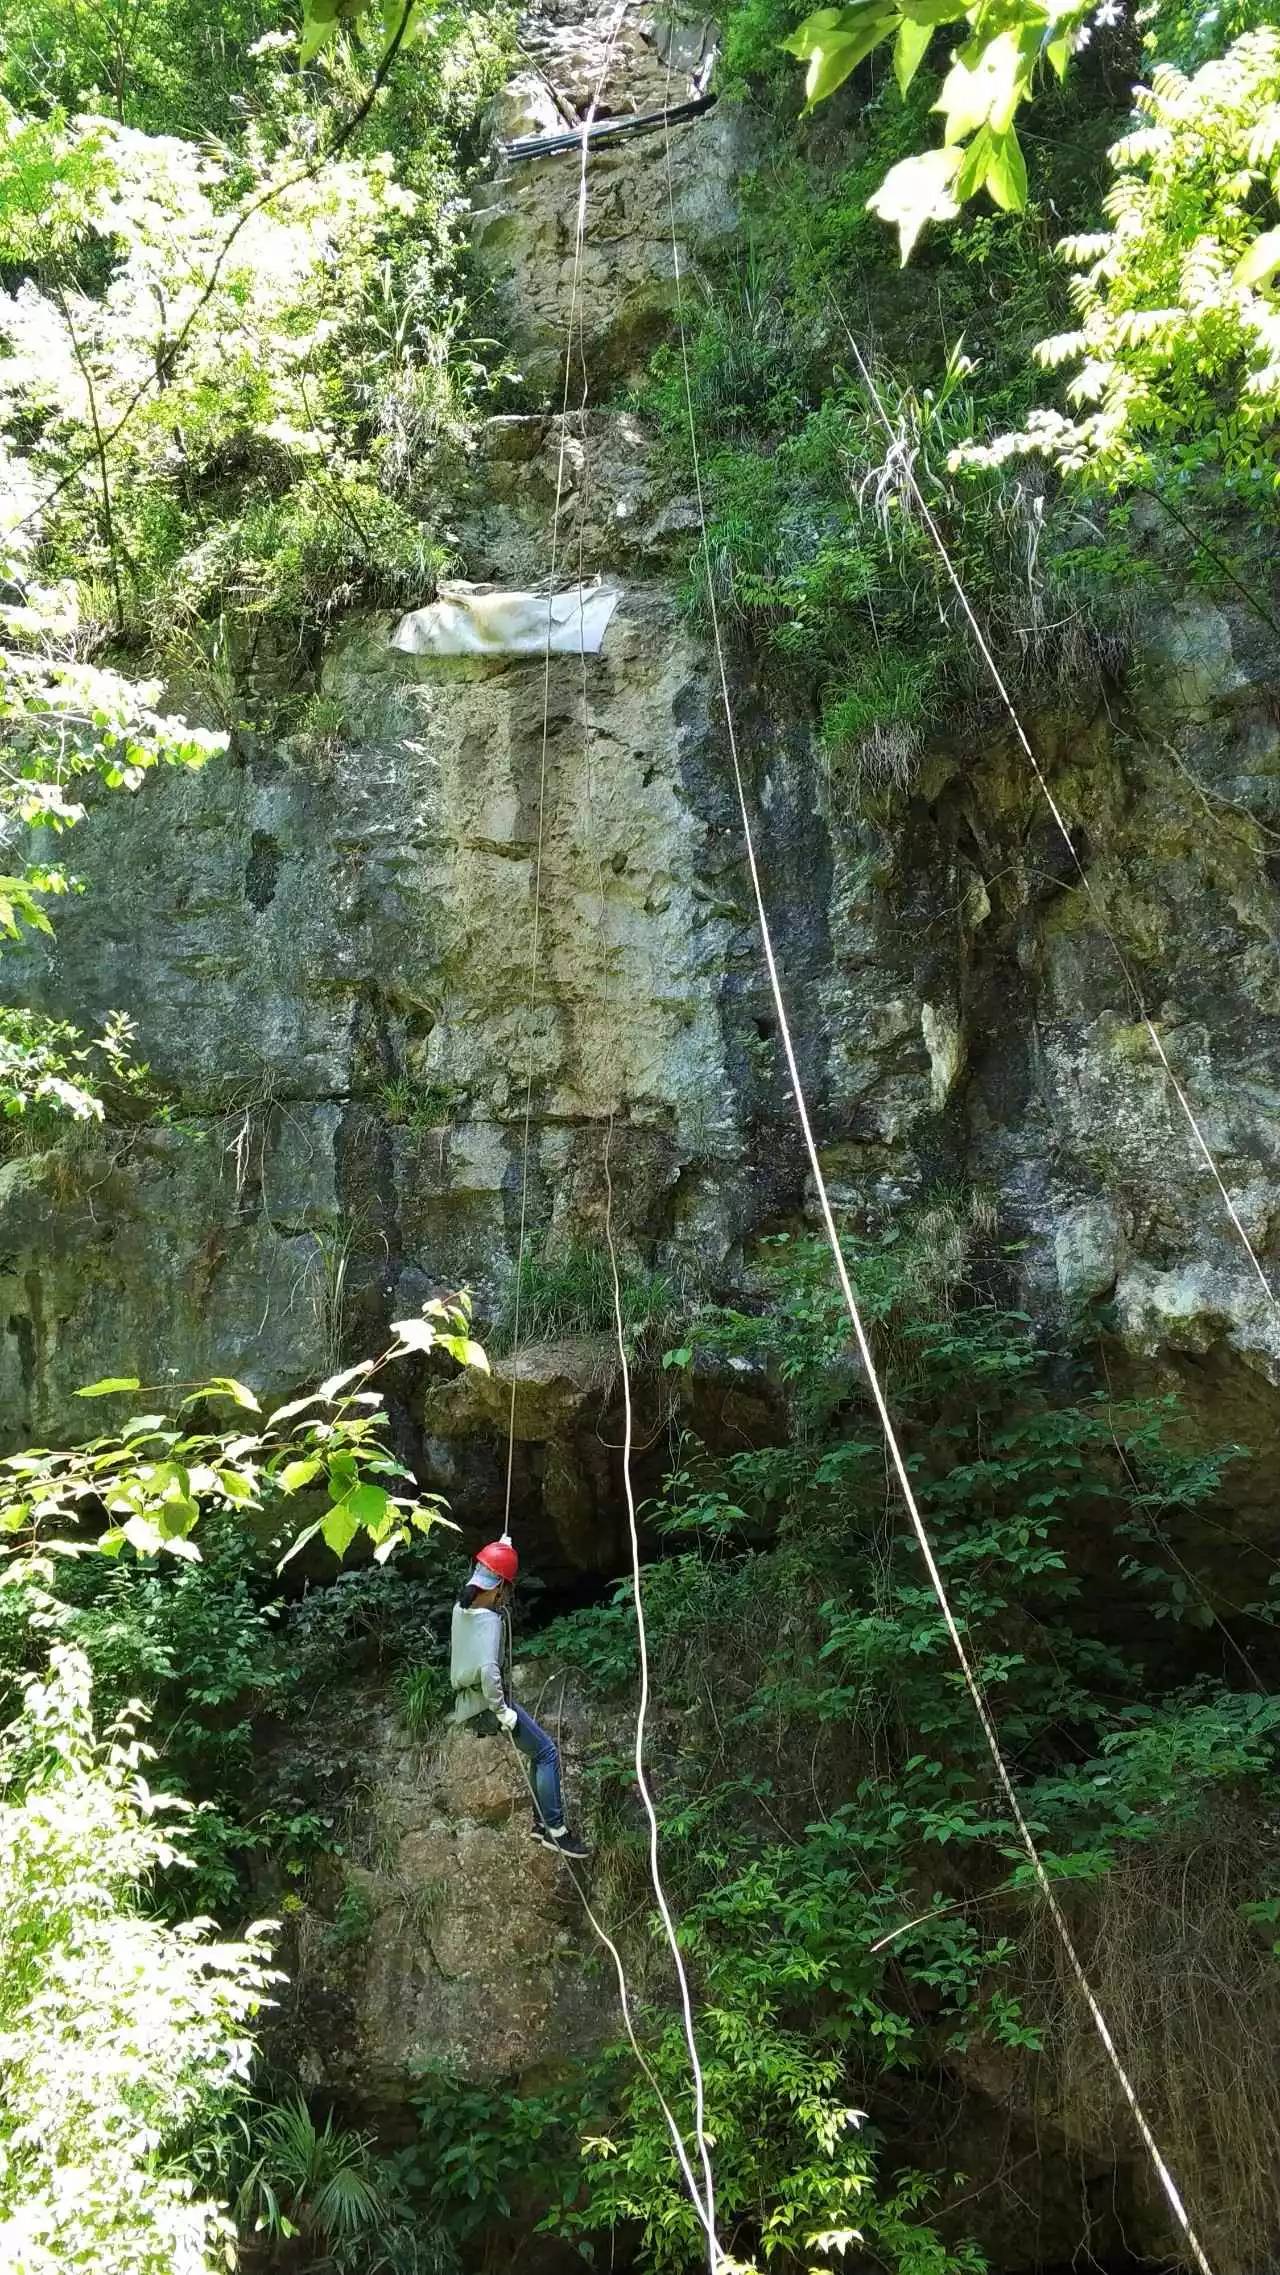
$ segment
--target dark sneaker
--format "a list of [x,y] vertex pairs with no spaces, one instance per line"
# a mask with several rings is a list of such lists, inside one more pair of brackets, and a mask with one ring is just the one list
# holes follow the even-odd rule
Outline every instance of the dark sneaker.
[[541,1845],[554,1853],[571,1860],[586,1860],[590,1853],[586,1844],[564,1827],[554,1831],[541,1824],[536,1829],[534,1837]]

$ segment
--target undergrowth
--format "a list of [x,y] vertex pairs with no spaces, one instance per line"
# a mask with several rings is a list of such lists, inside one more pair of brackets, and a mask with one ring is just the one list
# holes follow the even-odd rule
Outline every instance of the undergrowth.
[[[516,1324],[518,1285],[520,1339],[525,1343],[562,1336],[612,1333],[616,1324],[614,1275],[607,1245],[576,1242],[552,1249],[535,1238],[526,1247],[518,1274],[513,1274],[496,1323],[491,1345],[499,1351],[510,1347]],[[691,1293],[674,1272],[620,1258],[618,1268],[619,1303],[624,1334],[633,1341],[667,1327],[688,1309]]]
[[[956,1669],[937,1604],[886,1484],[882,1443],[848,1350],[845,1318],[818,1247],[788,1241],[767,1256],[758,1311],[704,1311],[675,1356],[684,1369],[734,1353],[790,1384],[795,1426],[784,1444],[724,1452],[685,1438],[650,1522],[665,1548],[646,1573],[645,1600],[662,1732],[655,1740],[666,1868],[695,1975],[727,2249],[750,2260],[769,2233],[784,2264],[800,2264],[800,2223],[835,2225],[839,2200],[887,2266],[972,2266],[960,2185],[945,2166],[904,2169],[900,2105],[926,2076],[956,2105],[979,2047],[1027,2078],[1025,2094],[1071,2138],[1114,2142],[1120,2191],[1159,2227],[1113,2082],[1065,1975]],[[1265,1690],[1277,1646],[1263,1563],[1233,1540],[1231,1571],[1211,1553],[1237,1448],[1191,1449],[1172,1400],[1119,1401],[1098,1383],[1090,1355],[1040,1349],[1024,1319],[1000,1306],[988,1221],[945,1201],[949,1263],[927,1284],[939,1234],[849,1247],[891,1386],[921,1507],[1038,1839],[1168,2154],[1224,2266],[1253,2265],[1274,2225],[1277,2095],[1268,2054],[1280,2007],[1274,1940],[1280,1703]],[[661,2115],[644,2083],[604,2061],[594,2080],[608,2111],[547,2224],[599,2235],[620,2215],[640,2222],[653,2266],[694,2266],[699,2233],[668,2172]],[[635,1615],[626,1582],[610,1603],[575,1613],[532,1640],[605,1699],[633,1694]],[[596,1896],[611,1918],[644,1909],[647,1871],[627,1761],[595,1761]],[[678,2102],[686,2073],[657,1952],[637,1940],[629,1954],[660,2045],[659,2076]],[[1257,2052],[1241,2075],[1230,2053],[1251,2011]],[[998,2155],[981,2186],[1003,2188]]]
[[[1115,52],[1042,102],[1036,197],[1021,214],[971,212],[900,271],[893,241],[866,205],[888,168],[928,138],[927,89],[918,80],[906,101],[869,64],[858,77],[859,103],[838,135],[801,136],[790,122],[796,94],[777,46],[794,13],[776,0],[749,0],[728,16],[726,56],[730,88],[773,84],[768,152],[745,193],[741,240],[688,287],[692,398],[704,466],[713,582],[723,621],[762,652],[782,691],[816,710],[837,804],[912,786],[924,741],[962,706],[989,699],[964,615],[912,494],[918,480],[1008,679],[1053,699],[1116,670],[1123,656],[1133,584],[1145,574],[1104,503],[1085,513],[1057,499],[1042,474],[948,473],[951,452],[1023,420],[1036,397],[1032,345],[1064,321],[1067,291],[1051,250],[1062,225],[1093,212],[1123,96]],[[643,397],[683,478],[690,478],[683,373],[678,348],[661,350]],[[887,432],[853,354],[845,326],[860,340],[892,431]],[[707,606],[697,563],[687,593],[695,614]]]

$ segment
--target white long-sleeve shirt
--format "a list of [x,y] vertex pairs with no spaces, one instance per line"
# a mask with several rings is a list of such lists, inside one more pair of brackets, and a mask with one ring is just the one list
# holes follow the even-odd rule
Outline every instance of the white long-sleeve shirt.
[[465,1607],[459,1603],[453,1609],[451,1635],[451,1681],[456,1695],[453,1720],[461,1724],[487,1710],[496,1710],[506,1704],[502,1675],[503,1623],[499,1613],[486,1606]]

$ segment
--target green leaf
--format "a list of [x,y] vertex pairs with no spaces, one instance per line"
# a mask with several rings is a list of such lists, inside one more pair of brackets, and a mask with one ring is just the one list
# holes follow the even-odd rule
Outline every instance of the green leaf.
[[1057,36],[1047,43],[1044,51],[1049,64],[1059,81],[1065,78],[1072,51],[1072,44],[1068,35],[1064,33]]
[[75,1395],[80,1398],[92,1398],[128,1392],[133,1393],[141,1388],[140,1379],[136,1377],[118,1377],[116,1378],[104,1378],[77,1390]]
[[270,1427],[274,1429],[306,1410],[323,1402],[319,1393],[313,1393],[303,1398],[297,1399],[282,1406],[272,1414]]
[[427,1352],[433,1349],[436,1339],[436,1330],[431,1321],[424,1318],[416,1318],[393,1323],[393,1333],[407,1348]]
[[240,1381],[229,1377],[216,1377],[211,1380],[197,1396],[216,1396],[228,1399],[242,1409],[256,1413],[261,1413],[260,1404],[254,1393]]
[[933,37],[934,26],[916,21],[904,16],[899,26],[894,48],[894,72],[900,93],[905,97]]
[[314,60],[323,47],[336,31],[339,15],[339,0],[305,0],[304,17],[299,50],[299,61],[304,65]]
[[327,1545],[340,1560],[361,1528],[360,1521],[351,1509],[351,1496],[328,1509],[320,1524],[320,1530]]
[[177,1537],[185,1537],[198,1521],[199,1511],[195,1502],[177,1495],[167,1495],[161,1505],[159,1516],[160,1531],[168,1542]]
[[877,45],[892,33],[897,18],[896,13],[875,13],[855,36],[833,40],[829,48],[814,50],[806,78],[806,108],[812,109],[832,94]]
[[317,1519],[305,1527],[296,1537],[280,1561],[276,1572],[283,1571],[284,1567],[314,1538],[319,1534],[323,1520]]
[[940,25],[962,19],[967,11],[963,0],[899,0],[900,13],[905,18],[918,25],[925,25],[935,28]]
[[489,1360],[483,1346],[470,1337],[446,1334],[438,1337],[438,1344],[462,1366],[470,1366],[486,1374],[490,1372]]
[[[161,1414],[132,1416],[122,1425],[119,1432],[120,1439],[127,1442],[140,1436],[160,1437],[167,1443],[175,1442],[172,1434],[164,1430],[165,1416]],[[77,1395],[90,1395],[86,1391]]]
[[276,1481],[283,1491],[290,1494],[298,1491],[318,1475],[323,1465],[321,1459],[315,1455],[295,1459],[285,1464],[278,1474]]
[[983,127],[973,138],[961,156],[961,163],[954,182],[954,196],[961,205],[984,185],[991,157],[992,139],[989,128]]
[[364,1360],[330,1377],[319,1386],[318,1397],[322,1400],[332,1402],[347,1385],[366,1375],[372,1370],[376,1362],[371,1360]]
[[1269,283],[1280,266],[1280,228],[1274,228],[1260,235],[1246,252],[1236,267],[1234,280],[1238,285],[1253,286]]
[[361,1483],[353,1488],[339,1505],[349,1513],[358,1525],[367,1527],[377,1524],[385,1515],[389,1497],[383,1488],[367,1483]]
[[971,41],[956,55],[933,108],[945,117],[945,142],[955,145],[986,124],[999,134],[1011,124],[1025,81],[1026,69],[1019,37],[1013,31],[1005,31],[982,43]]
[[802,60],[808,60],[835,36],[848,36],[861,11],[858,7],[824,7],[809,15],[797,30],[779,43],[781,49]]
[[1026,202],[1028,185],[1025,159],[1015,131],[1011,127],[1003,134],[992,138],[992,154],[985,174],[985,186],[997,204],[1005,211],[1022,210]]

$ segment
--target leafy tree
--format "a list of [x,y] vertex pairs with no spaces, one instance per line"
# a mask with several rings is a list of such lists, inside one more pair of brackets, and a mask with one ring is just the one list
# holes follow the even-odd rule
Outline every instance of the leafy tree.
[[[488,1369],[484,1351],[469,1335],[469,1305],[461,1299],[429,1301],[421,1316],[395,1323],[395,1341],[379,1359],[360,1361],[264,1418],[253,1390],[231,1377],[216,1378],[190,1390],[171,1419],[162,1412],[134,1413],[115,1430],[68,1450],[31,1450],[0,1460],[0,1536],[19,1569],[44,1574],[50,1555],[167,1555],[198,1562],[197,1525],[209,1513],[269,1514],[283,1528],[300,1495],[325,1493],[327,1505],[287,1541],[285,1562],[317,1536],[341,1559],[359,1535],[367,1535],[378,1563],[443,1519],[438,1497],[394,1490],[397,1484],[415,1485],[411,1474],[387,1447],[387,1414],[372,1381],[381,1370],[411,1355],[440,1352],[458,1363]],[[137,1377],[104,1377],[77,1394],[87,1400],[132,1398],[143,1388]],[[226,1404],[255,1419],[232,1432],[209,1427],[200,1418]]]
[[[0,837],[60,835],[85,817],[81,786],[92,780],[109,790],[134,791],[155,766],[196,767],[225,746],[226,738],[156,711],[160,683],[140,683],[77,655],[85,630],[74,585],[43,588],[33,580],[22,583],[22,549],[15,547],[0,562],[8,597],[0,603]],[[103,1118],[102,1081],[134,1089],[146,1078],[131,1056],[132,1027],[123,1013],[112,1014],[97,1039],[25,1009],[0,1010],[0,1115],[42,1119],[59,1112],[80,1119]],[[52,934],[46,901],[68,890],[72,881],[62,868],[32,856],[12,875],[0,877],[0,935],[16,940],[24,927]]]
[[166,1924],[143,1909],[155,1873],[183,1864],[182,1840],[167,1828],[175,1804],[151,1790],[144,1773],[149,1751],[126,1720],[104,1738],[93,1728],[88,1664],[80,1653],[58,1647],[45,1674],[28,1681],[22,1715],[0,1740],[0,2078],[0,2262],[17,2275],[198,2275],[223,2266],[235,2231],[210,2186],[209,2171],[228,2110],[243,2091],[252,2058],[254,2027],[272,1985],[265,1923],[231,1943],[215,1941],[206,1921]]
[[[703,1311],[672,1358],[676,1373],[734,1355],[791,1387],[793,1430],[786,1444],[720,1456],[687,1439],[662,1503],[648,1511],[668,1550],[644,1575],[655,1689],[675,1737],[650,1763],[662,1806],[665,1870],[694,1979],[728,2249],[737,2261],[803,2269],[818,2235],[860,2231],[867,2253],[891,2268],[967,2266],[945,2173],[900,2169],[897,2106],[920,2078],[967,2067],[985,2045],[1001,2070],[1033,2069],[1035,2106],[1050,2113],[1077,2059],[1097,2085],[1088,2031],[1045,1958],[1050,1939],[926,1574],[885,1502],[883,1447],[848,1348],[847,1320],[821,1244],[789,1239],[764,1250],[755,1309]],[[1280,1702],[1263,1688],[1234,1683],[1242,1621],[1261,1652],[1274,1651],[1275,1615],[1263,1605],[1227,1611],[1203,1557],[1233,1447],[1187,1452],[1173,1405],[1116,1402],[974,1289],[992,1270],[979,1217],[940,1201],[918,1225],[848,1249],[897,1404],[920,1507],[1040,1844],[1109,2012],[1143,2015],[1157,2053],[1141,2078],[1164,2146],[1223,2251],[1248,2229],[1260,2250],[1276,2210],[1251,2191],[1280,2103],[1274,2078],[1239,2079],[1238,2036],[1247,2015],[1280,2013],[1267,1907],[1279,1861],[1270,1812],[1280,1788]],[[567,2161],[549,2226],[600,2235],[622,2217],[642,2224],[646,2264],[692,2270],[701,2256],[698,2226],[674,2175],[661,2107],[618,2050],[575,2116],[581,2158]],[[607,1695],[634,1682],[635,1634],[629,1587],[532,1640]],[[596,1762],[598,1874],[630,1890],[644,1868],[625,1758]],[[1203,1993],[1178,1961],[1177,2017],[1159,2021],[1168,1961],[1152,1889],[1176,1887],[1169,1936],[1230,1955]],[[689,2077],[679,2028],[654,2010],[643,2018],[669,2102],[687,2117]],[[1230,1674],[1189,1680],[1167,1647],[1170,1622],[1182,1626],[1193,1665],[1202,1636],[1231,1649]],[[1123,1607],[1105,1628],[1091,1615],[1081,1565],[1100,1555]]]
[[212,9],[205,0],[12,0],[5,12],[3,52],[0,56],[0,91],[23,113],[95,111],[146,132],[187,134],[194,140],[224,134],[240,122],[253,77],[252,44],[281,22],[280,0],[222,0]]
[[906,158],[893,167],[870,202],[873,210],[898,228],[904,264],[926,222],[953,219],[963,203],[983,189],[1006,211],[1026,204],[1027,171],[1014,120],[1045,68],[1061,79],[1095,9],[1096,0],[1009,0],[994,10],[986,0],[855,0],[855,5],[824,7],[811,14],[783,46],[807,63],[806,96],[810,107],[824,100],[881,44],[892,43],[894,72],[901,94],[906,95],[940,27],[967,24],[970,36],[954,51],[935,106],[945,122],[942,147]]
[[1157,468],[1188,474],[1202,467],[1244,489],[1274,488],[1276,429],[1280,406],[1280,304],[1274,287],[1280,254],[1280,33],[1257,29],[1188,77],[1168,64],[1156,68],[1151,88],[1135,90],[1140,124],[1110,151],[1115,179],[1105,201],[1110,228],[1068,237],[1057,248],[1073,274],[1074,327],[1041,342],[1036,357],[1047,369],[1078,365],[1067,394],[1078,415],[1036,410],[1023,430],[960,457],[985,464],[1036,451],[1085,482],[1107,487],[1149,481]]

